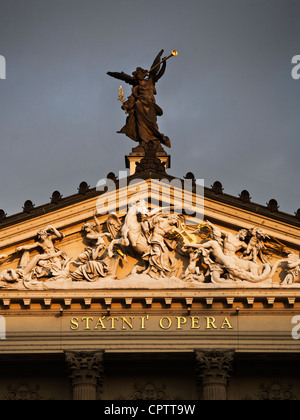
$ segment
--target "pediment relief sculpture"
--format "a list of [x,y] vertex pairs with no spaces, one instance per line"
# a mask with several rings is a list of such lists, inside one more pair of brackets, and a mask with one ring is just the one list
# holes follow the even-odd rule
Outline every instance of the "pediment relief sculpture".
[[[299,287],[300,257],[268,234],[261,227],[244,228],[235,233],[221,229],[207,220],[199,225],[188,224],[185,217],[167,208],[158,208],[149,212],[144,200],[137,200],[124,217],[113,213],[108,215],[105,223],[100,224],[94,212],[93,223],[87,222],[82,227],[82,251],[75,257],[57,247],[58,242],[62,248],[64,244],[64,234],[51,225],[38,232],[35,243],[18,247],[14,255],[18,256],[19,261],[17,269],[4,269],[0,274],[0,288],[43,290],[43,289],[102,288],[177,288],[256,287]],[[121,270],[130,266],[129,273]],[[10,257],[1,255],[2,261]],[[280,280],[274,280],[275,273]],[[34,250],[36,255],[30,255]]]

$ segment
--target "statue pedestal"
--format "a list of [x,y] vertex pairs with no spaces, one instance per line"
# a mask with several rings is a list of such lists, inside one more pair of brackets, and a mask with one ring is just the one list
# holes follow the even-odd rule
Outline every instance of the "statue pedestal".
[[[128,155],[125,156],[125,161],[126,167],[130,172],[130,176],[136,173],[136,163],[140,163],[143,158],[145,157],[145,153],[141,152],[132,152]],[[165,151],[161,151],[156,153],[156,157],[159,158],[162,163],[166,163],[165,168],[166,169],[170,168],[171,166],[171,156],[166,153]]]

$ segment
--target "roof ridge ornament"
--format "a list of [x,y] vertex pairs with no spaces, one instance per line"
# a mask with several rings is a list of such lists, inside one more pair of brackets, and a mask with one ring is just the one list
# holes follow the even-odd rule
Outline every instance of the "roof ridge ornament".
[[157,154],[158,149],[160,145],[156,145],[153,141],[149,142],[143,146],[144,152],[145,154],[141,161],[136,163],[136,169],[135,173],[138,174],[145,172],[153,172],[162,174],[166,174],[166,162],[162,162],[159,158]]

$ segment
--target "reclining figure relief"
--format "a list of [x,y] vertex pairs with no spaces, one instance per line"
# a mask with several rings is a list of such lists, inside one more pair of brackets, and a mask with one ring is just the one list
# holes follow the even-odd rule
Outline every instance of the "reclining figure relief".
[[[185,245],[183,248],[191,253],[197,250],[202,256],[203,263],[207,265],[208,269],[206,275],[210,277],[211,282],[219,284],[229,280],[233,281],[238,280],[246,281],[252,283],[258,283],[272,279],[278,267],[283,263],[288,262],[287,258],[280,259],[272,266],[268,261],[268,257],[270,253],[268,249],[268,241],[270,241],[269,248],[276,249],[277,241],[273,241],[261,228],[242,229],[235,234],[227,231],[221,230],[208,221],[206,223],[211,229],[212,234],[210,239],[196,244]],[[278,251],[281,248],[277,246]]]

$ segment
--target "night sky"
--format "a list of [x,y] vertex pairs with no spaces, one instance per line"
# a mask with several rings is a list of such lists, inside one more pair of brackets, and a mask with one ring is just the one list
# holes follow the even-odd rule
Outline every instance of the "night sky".
[[[292,214],[300,207],[299,181],[300,133],[300,81],[292,78],[292,58],[300,53],[300,0],[294,0],[22,0],[0,0],[0,53],[6,60],[6,80],[0,80],[0,118],[1,142],[0,165],[0,207],[10,215],[21,211],[25,201],[29,199],[37,206],[49,202],[53,191],[58,189],[64,197],[76,193],[81,180],[93,187],[111,171],[117,173],[125,169],[125,157],[136,144],[124,135],[115,133],[124,125],[126,117],[117,100],[120,82],[106,75],[106,71],[123,71],[129,74],[138,66],[149,69],[157,53],[163,48],[167,56],[174,49],[178,50],[178,57],[169,59],[165,75],[157,84],[157,102],[165,114],[158,118],[159,130],[170,138],[172,163],[169,173],[180,178],[191,171],[209,187],[217,180],[222,181],[224,192],[237,196],[244,188],[249,191],[253,202],[264,205],[272,198],[277,200],[282,211]],[[131,87],[122,82],[126,97],[130,95]]]

